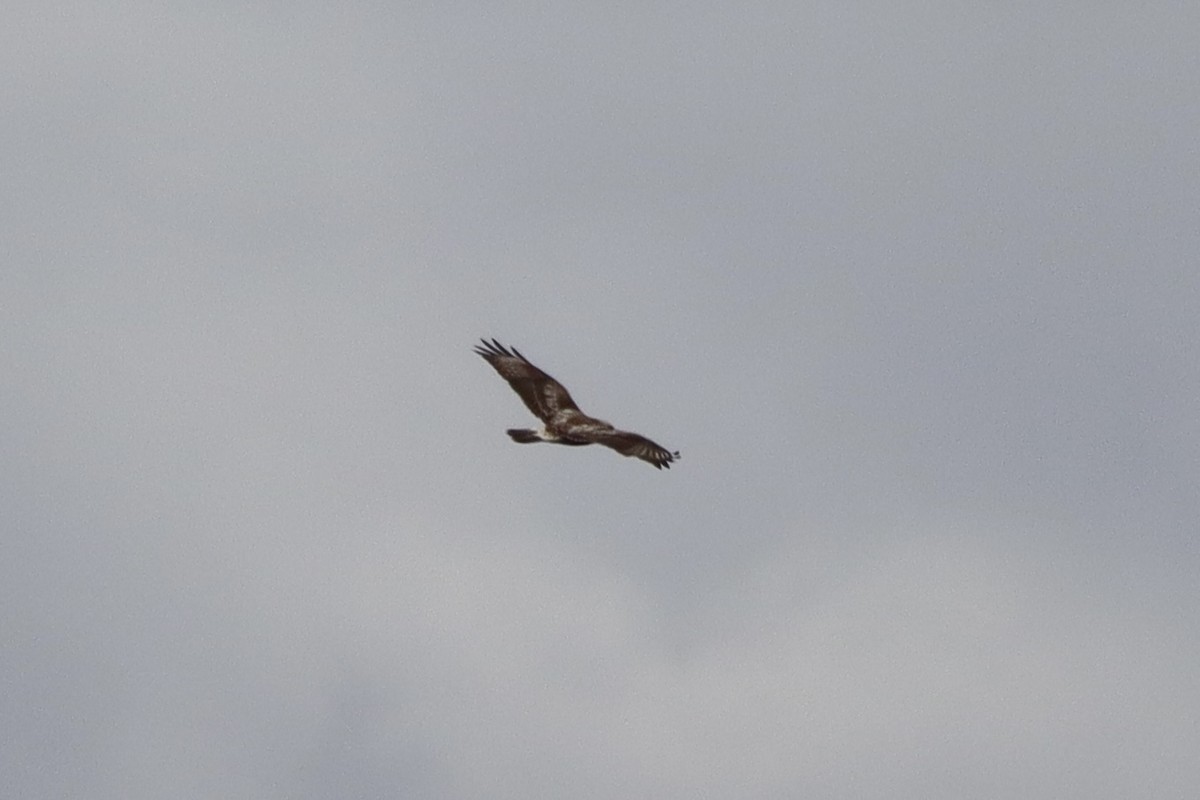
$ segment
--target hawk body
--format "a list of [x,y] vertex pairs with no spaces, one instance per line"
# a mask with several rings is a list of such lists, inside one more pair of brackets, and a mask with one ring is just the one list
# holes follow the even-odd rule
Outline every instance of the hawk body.
[[543,424],[539,430],[509,429],[506,433],[517,443],[547,442],[575,446],[599,444],[609,447],[624,455],[641,459],[661,470],[680,458],[678,451],[670,451],[641,435],[617,429],[608,422],[588,416],[581,411],[563,385],[532,364],[515,348],[507,348],[494,339],[490,342],[481,339],[482,346],[475,346],[475,352],[485,359],[510,385],[527,407]]

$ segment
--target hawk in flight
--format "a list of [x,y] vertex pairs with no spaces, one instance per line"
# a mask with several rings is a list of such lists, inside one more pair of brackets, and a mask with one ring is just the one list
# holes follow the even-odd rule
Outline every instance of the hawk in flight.
[[485,359],[510,385],[533,414],[543,421],[543,426],[539,430],[523,429],[508,429],[507,434],[517,443],[549,442],[566,445],[602,444],[626,456],[636,457],[653,465],[658,469],[667,468],[680,457],[679,451],[669,451],[647,438],[635,433],[619,430],[607,422],[585,415],[574,402],[564,386],[528,361],[516,348],[507,348],[494,339],[490,342],[481,339],[482,346],[476,346],[474,351]]

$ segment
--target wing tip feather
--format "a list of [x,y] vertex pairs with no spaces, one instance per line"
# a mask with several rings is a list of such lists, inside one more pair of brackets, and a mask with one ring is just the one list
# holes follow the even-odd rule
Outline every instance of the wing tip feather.
[[487,360],[504,357],[511,358],[517,358],[526,363],[530,363],[527,358],[514,347],[508,347],[500,343],[497,338],[488,339],[481,337],[480,339],[481,345],[474,345],[474,352]]

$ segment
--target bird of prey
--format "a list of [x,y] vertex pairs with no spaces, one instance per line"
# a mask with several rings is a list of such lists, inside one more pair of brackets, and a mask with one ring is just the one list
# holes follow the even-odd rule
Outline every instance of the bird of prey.
[[528,361],[516,348],[507,348],[494,339],[490,342],[481,338],[482,346],[476,346],[474,351],[481,356],[506,380],[532,413],[544,423],[540,429],[508,429],[507,434],[517,443],[549,442],[566,445],[602,444],[626,456],[639,458],[661,470],[680,458],[679,451],[670,451],[641,435],[617,429],[610,423],[585,415],[575,403],[564,386]]

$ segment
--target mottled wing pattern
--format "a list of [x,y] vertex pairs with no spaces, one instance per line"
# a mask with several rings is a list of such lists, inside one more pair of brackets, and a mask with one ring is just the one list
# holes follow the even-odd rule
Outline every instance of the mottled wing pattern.
[[579,410],[565,388],[549,375],[530,363],[516,348],[507,348],[494,339],[490,342],[481,338],[482,346],[475,346],[475,352],[484,358],[510,385],[533,414],[545,422],[549,422],[557,412],[564,410]]
[[595,443],[607,446],[626,456],[635,457],[647,462],[659,469],[670,468],[671,463],[680,458],[679,451],[670,451],[645,437],[631,432],[610,429],[602,432],[588,432],[584,435]]

